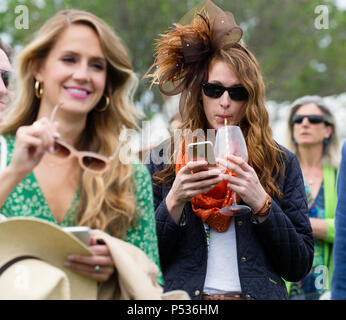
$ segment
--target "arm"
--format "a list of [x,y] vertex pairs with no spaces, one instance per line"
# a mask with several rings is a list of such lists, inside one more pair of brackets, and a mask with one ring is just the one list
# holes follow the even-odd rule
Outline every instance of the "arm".
[[[325,241],[327,237],[327,223],[326,219],[312,218],[310,218],[310,221],[314,237],[316,239]],[[333,220],[334,222],[334,218],[329,220]]]
[[153,177],[153,173],[163,170],[165,164],[156,164],[152,159],[152,153],[149,154],[150,161],[146,160],[147,166],[152,178],[154,205],[156,223],[156,227],[158,239],[158,243],[160,258],[161,265],[164,269],[166,262],[169,258],[169,252],[172,252],[178,240],[180,227],[173,219],[168,210],[166,204],[166,195],[163,194],[163,188],[162,184],[158,185],[155,185],[155,181]]
[[20,181],[26,177],[17,175],[16,171],[15,170],[14,172],[12,167],[6,167],[0,174],[0,182],[1,180],[0,189],[0,208],[2,207],[5,202],[7,198]]
[[335,236],[335,212],[337,200],[336,179],[336,170],[332,167],[324,164],[323,169],[324,198],[325,212],[325,219],[310,218],[314,236],[315,239],[322,240],[328,242],[329,244],[333,244]]
[[283,197],[281,203],[277,200],[273,199],[270,211],[265,221],[255,226],[255,229],[275,270],[286,280],[291,281],[297,281],[301,279],[310,271],[313,259],[314,247],[312,230],[308,216],[307,200],[301,170],[297,158],[293,155],[285,162],[286,166],[285,171],[285,180],[283,188]]
[[56,124],[52,124],[47,118],[42,118],[42,119],[29,126],[23,126],[18,129],[16,133],[16,140],[10,164],[5,169],[0,172],[0,179],[1,183],[0,188],[0,207],[3,205],[8,196],[20,181],[21,181],[37,166],[46,151],[47,151],[53,146],[55,138],[59,136],[56,130]]
[[158,248],[158,243],[156,231],[156,226],[153,202],[153,194],[150,175],[146,167],[141,163],[137,163],[133,165],[134,175],[134,180],[136,203],[136,207],[139,218],[135,226],[130,228],[127,233],[126,240],[144,251],[151,260],[157,265],[159,270],[158,281],[163,286],[163,280],[161,270]]
[[[191,161],[180,170],[176,176],[172,185],[169,186],[155,183],[156,182],[153,177],[154,204],[159,244],[160,259],[163,269],[170,257],[170,253],[175,250],[176,245],[180,236],[180,232],[184,231],[184,226],[179,225],[185,205],[196,195],[209,191],[214,186],[221,182],[220,174],[220,170],[216,169],[208,168],[206,161]],[[149,157],[150,161],[146,160],[147,165],[151,175],[164,169],[164,163],[157,165],[157,160],[155,150],[150,153]]]
[[346,189],[346,144],[344,144],[342,150],[342,156],[337,183],[337,190],[338,198],[336,210],[335,215],[335,237],[334,242],[333,257],[334,269],[332,277],[332,286],[331,290],[332,294],[332,299],[346,299],[346,268],[345,270],[346,262],[346,199],[345,195]]
[[[163,285],[163,281],[159,259],[154,215],[152,190],[151,185],[151,180],[147,170],[141,163],[133,164],[133,173],[134,191],[136,203],[136,210],[139,217],[134,226],[128,228],[125,240],[141,249],[157,266],[159,271],[158,276],[158,283]],[[94,252],[94,256],[78,255],[72,255],[68,256],[65,266],[78,273],[91,278],[100,282],[104,282],[108,281],[114,272],[115,266],[109,250],[106,244],[96,242],[95,238],[91,238],[89,249]],[[94,269],[97,265],[101,268],[98,270]]]

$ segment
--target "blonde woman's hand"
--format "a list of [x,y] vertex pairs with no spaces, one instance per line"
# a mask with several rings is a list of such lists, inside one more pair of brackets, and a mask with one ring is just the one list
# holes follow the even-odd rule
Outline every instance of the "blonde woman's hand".
[[180,170],[176,176],[171,189],[166,198],[166,206],[172,217],[175,222],[178,223],[181,216],[182,210],[186,202],[190,201],[195,196],[206,192],[215,186],[219,184],[222,180],[220,176],[221,172],[217,167],[208,167],[208,162],[203,160],[201,161],[190,161]]
[[240,196],[242,200],[250,206],[254,212],[257,212],[263,205],[266,199],[267,194],[260,182],[258,177],[254,169],[246,162],[240,157],[231,155],[226,158],[228,159],[218,158],[217,160],[220,165],[228,169],[232,172],[238,176],[232,176],[229,174],[221,174],[222,179],[228,182],[228,187],[234,191]]
[[65,262],[65,266],[77,273],[95,280],[99,282],[107,282],[115,270],[115,266],[112,257],[108,248],[106,244],[97,242],[95,238],[91,237],[89,249],[95,254],[91,256],[83,255],[76,255],[72,254],[67,257],[67,261]]
[[37,166],[45,152],[49,151],[54,145],[54,140],[59,137],[57,130],[57,123],[52,123],[48,118],[40,118],[42,119],[35,121],[32,125],[19,127],[16,133],[16,139],[12,159],[8,168],[22,179],[26,176]]

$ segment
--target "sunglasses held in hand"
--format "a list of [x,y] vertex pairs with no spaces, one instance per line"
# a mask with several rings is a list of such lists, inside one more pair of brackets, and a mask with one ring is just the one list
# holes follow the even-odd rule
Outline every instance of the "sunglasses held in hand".
[[[120,134],[118,146],[112,156],[108,157],[99,154],[94,152],[84,151],[79,151],[69,144],[64,141],[60,139],[55,140],[54,147],[54,151],[52,151],[52,154],[58,157],[63,159],[67,159],[71,157],[77,157],[79,161],[80,166],[85,170],[95,173],[101,173],[105,172],[108,168],[110,164],[116,157],[119,151],[122,144],[127,138],[127,131],[124,125]],[[57,104],[54,108],[50,117],[52,123],[56,113],[61,104]]]
[[300,124],[303,122],[304,118],[307,118],[311,125],[312,124],[319,124],[324,122],[326,125],[330,125],[330,124],[323,116],[319,115],[294,115],[292,118],[291,123],[292,125],[296,124]]
[[220,98],[226,90],[227,90],[231,99],[235,101],[244,101],[248,100],[248,93],[245,87],[237,85],[238,86],[225,87],[221,85],[214,83],[209,83],[203,82],[202,85],[203,91],[205,95],[211,98]]

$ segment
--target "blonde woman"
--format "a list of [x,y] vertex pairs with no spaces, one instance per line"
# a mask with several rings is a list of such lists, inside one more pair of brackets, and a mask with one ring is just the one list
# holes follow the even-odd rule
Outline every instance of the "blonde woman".
[[340,151],[336,129],[335,118],[322,98],[318,96],[305,96],[294,101],[288,119],[289,136],[288,146],[298,157],[303,174],[306,193],[308,200],[309,216],[315,240],[313,265],[308,276],[296,283],[288,284],[290,299],[319,299],[324,292],[330,291],[331,277],[333,269],[333,260],[332,256],[335,233],[334,217],[337,200],[336,183],[337,171],[340,159]]
[[[162,161],[171,144],[167,143],[152,150],[148,164],[154,184],[154,197],[161,264],[165,282],[165,290],[182,289],[188,292],[192,299],[214,300],[267,299],[287,299],[287,291],[282,278],[300,280],[310,269],[313,256],[313,241],[311,228],[307,215],[307,207],[302,176],[296,156],[273,141],[267,110],[264,105],[265,87],[257,60],[241,42],[242,30],[236,25],[231,13],[226,13],[209,1],[204,1],[194,11],[194,19],[187,25],[178,24],[158,40],[153,83],[158,82],[162,92],[171,95],[181,92],[180,107],[182,122],[179,128],[189,130],[217,130],[223,127],[225,117],[229,125],[239,125],[247,143],[249,162],[244,162],[240,157],[230,156],[225,160],[219,158],[219,165],[236,173],[236,177],[224,174],[217,168],[209,166],[205,161],[185,161],[184,146],[175,144],[172,160]],[[220,209],[231,203],[227,187],[237,192],[244,203],[251,207],[251,213],[246,216],[229,217],[220,214]]]
[[[0,213],[7,217],[20,216],[32,216],[48,220],[62,226],[83,225],[106,231],[115,237],[121,238],[141,248],[160,268],[159,263],[150,177],[146,168],[141,164],[126,164],[121,162],[118,156],[112,156],[120,143],[119,138],[122,127],[135,128],[135,110],[131,100],[136,81],[128,55],[122,43],[109,26],[92,14],[81,11],[69,10],[57,13],[44,24],[34,40],[24,48],[18,59],[17,98],[8,116],[0,127],[2,137],[1,158],[6,157],[6,168],[0,172]],[[99,244],[92,239],[90,247],[96,255],[89,257],[69,256],[65,265],[78,273],[102,282],[107,281],[114,272],[114,264],[106,245]],[[66,157],[71,152],[75,157]],[[76,153],[76,150],[90,153]],[[161,275],[158,280],[162,284]]]

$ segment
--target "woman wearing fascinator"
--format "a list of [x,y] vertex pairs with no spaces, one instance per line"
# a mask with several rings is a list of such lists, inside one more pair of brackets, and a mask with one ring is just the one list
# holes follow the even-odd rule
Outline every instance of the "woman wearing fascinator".
[[[188,292],[192,299],[219,300],[258,299],[288,299],[288,294],[283,280],[296,281],[303,278],[310,270],[313,257],[313,241],[302,174],[296,156],[273,140],[267,112],[264,102],[265,88],[257,60],[241,41],[242,31],[236,24],[231,13],[223,11],[210,1],[204,1],[185,16],[182,23],[177,24],[160,38],[157,43],[156,60],[146,76],[154,78],[152,84],[158,83],[162,93],[169,95],[180,94],[181,139],[173,138],[152,150],[146,162],[152,176],[160,258],[165,284],[165,290],[182,289]],[[187,157],[186,145],[192,141],[186,133],[201,130],[207,134],[211,130],[216,132],[215,151],[217,158],[217,166],[203,159]],[[243,138],[243,153],[230,152],[236,150]],[[238,132],[238,140],[234,134],[223,135],[224,130]]]
[[[125,128],[136,128],[137,113],[131,99],[137,83],[128,54],[120,39],[106,23],[91,13],[75,10],[59,11],[43,25],[34,40],[26,46],[18,57],[17,98],[6,119],[0,126],[1,149],[0,194],[0,214],[8,218],[22,216],[43,219],[63,227],[76,226],[86,226],[107,232],[111,236],[122,239],[142,249],[157,266],[159,283],[163,284],[160,270],[150,176],[146,167],[140,163],[131,163],[127,154],[118,152],[126,139]],[[102,283],[112,279],[115,274],[115,265],[109,249],[105,243],[100,243],[92,236],[89,248],[95,255],[89,256],[72,254],[66,258],[65,267],[79,274]]]

